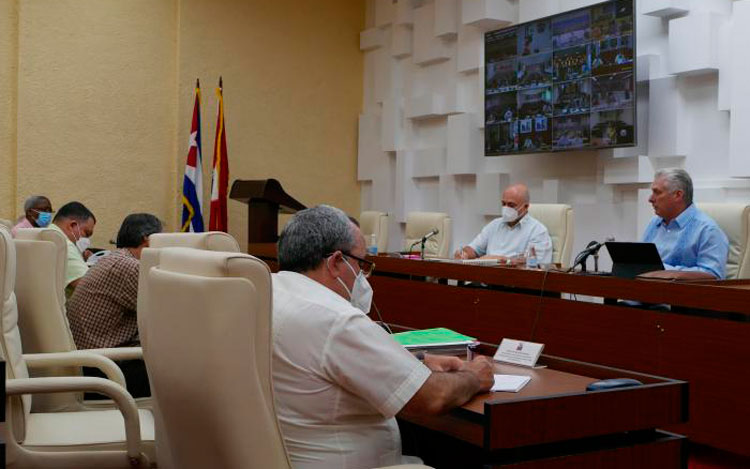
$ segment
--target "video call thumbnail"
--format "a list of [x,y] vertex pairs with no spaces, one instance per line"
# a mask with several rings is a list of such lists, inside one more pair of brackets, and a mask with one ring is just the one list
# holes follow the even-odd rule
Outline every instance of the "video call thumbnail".
[[553,135],[553,144],[556,148],[565,149],[573,149],[588,146],[590,142],[590,116],[586,114],[577,115],[560,118],[554,120]]
[[560,83],[555,85],[554,90],[554,117],[563,116],[574,114],[587,113],[591,110],[591,79],[588,78],[579,80]]
[[635,145],[635,33],[633,13],[633,0],[610,0],[592,6],[486,33],[485,38],[485,149],[488,156],[505,154]]
[[621,110],[615,110],[596,112],[592,113],[591,128],[591,134],[592,144],[598,146],[616,146],[628,144],[632,144],[635,142],[634,121],[634,116],[631,110],[619,109]]
[[583,44],[585,45],[576,46],[555,52],[553,61],[554,67],[554,81],[568,81],[590,76],[591,72],[591,61],[590,44]]

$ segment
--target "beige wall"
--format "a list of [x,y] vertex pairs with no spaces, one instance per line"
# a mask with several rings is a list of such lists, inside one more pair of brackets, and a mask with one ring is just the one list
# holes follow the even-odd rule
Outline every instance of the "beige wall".
[[[361,108],[362,58],[358,48],[358,34],[364,25],[364,1],[340,0],[258,0],[254,1],[168,0],[0,0],[0,217],[18,217],[24,198],[33,193],[49,194],[55,207],[75,198],[89,206],[99,218],[94,244],[103,246],[116,231],[122,218],[131,211],[149,211],[163,218],[172,230],[179,224],[179,202],[192,108],[194,78],[201,77],[203,92],[204,191],[207,200],[216,116],[215,86],[220,74],[224,77],[230,180],[277,177],[288,191],[305,204],[331,203],[355,214],[359,209],[359,189],[356,180],[357,116]],[[230,201],[230,231],[243,241],[246,233],[244,206]]]

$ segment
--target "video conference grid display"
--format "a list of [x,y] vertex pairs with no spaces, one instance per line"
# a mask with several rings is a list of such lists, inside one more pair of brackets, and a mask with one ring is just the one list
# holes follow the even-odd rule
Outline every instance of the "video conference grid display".
[[633,0],[613,0],[583,9],[487,33],[485,37],[485,152],[487,156],[635,145],[635,95],[633,17]]

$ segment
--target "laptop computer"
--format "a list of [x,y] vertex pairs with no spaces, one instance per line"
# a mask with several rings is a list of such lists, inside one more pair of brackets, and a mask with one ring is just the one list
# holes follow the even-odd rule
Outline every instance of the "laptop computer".
[[664,270],[664,266],[657,249],[654,243],[630,242],[617,242],[611,241],[605,243],[608,251],[613,262],[612,271],[613,276],[625,278],[633,278],[642,273],[658,270]]

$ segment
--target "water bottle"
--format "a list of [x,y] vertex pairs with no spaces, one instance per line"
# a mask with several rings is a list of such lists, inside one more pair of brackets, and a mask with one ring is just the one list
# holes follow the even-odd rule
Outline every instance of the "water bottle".
[[526,268],[531,269],[537,269],[539,266],[538,259],[536,254],[536,250],[534,245],[529,245],[528,251],[526,257]]
[[377,235],[372,233],[369,237],[369,242],[367,247],[367,251],[368,255],[373,256],[377,255],[378,250],[377,245]]

